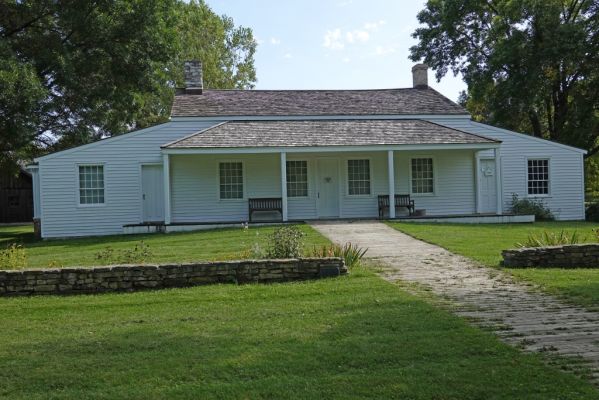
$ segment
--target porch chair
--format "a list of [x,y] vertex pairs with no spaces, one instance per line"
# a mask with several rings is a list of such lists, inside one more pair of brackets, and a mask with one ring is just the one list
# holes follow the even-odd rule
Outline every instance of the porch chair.
[[282,198],[252,198],[248,200],[249,222],[252,222],[252,216],[253,212],[258,211],[278,211],[282,215]]
[[[409,194],[396,194],[394,197],[394,206],[396,210],[403,207],[407,208],[410,217],[414,214],[415,206],[414,200],[411,199]],[[379,219],[383,219],[385,210],[389,211],[389,195],[378,195],[378,205]]]

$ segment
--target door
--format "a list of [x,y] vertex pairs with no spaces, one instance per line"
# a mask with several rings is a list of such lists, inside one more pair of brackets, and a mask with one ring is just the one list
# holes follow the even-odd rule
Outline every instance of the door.
[[164,202],[163,179],[163,170],[161,165],[142,165],[142,191],[143,213],[143,222],[160,222],[164,221]]
[[339,217],[339,202],[338,161],[335,159],[323,158],[318,160],[317,165],[318,186],[317,190],[318,206],[318,212],[319,218]]
[[480,201],[479,211],[482,213],[495,213],[497,209],[497,201],[495,160],[491,159],[481,159],[480,162],[479,179]]

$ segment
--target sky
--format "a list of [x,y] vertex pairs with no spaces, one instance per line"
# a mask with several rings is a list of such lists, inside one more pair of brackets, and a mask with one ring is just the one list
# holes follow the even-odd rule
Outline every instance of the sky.
[[[366,89],[412,87],[411,67],[415,64],[408,57],[410,47],[417,42],[410,35],[418,25],[416,15],[424,6],[425,0],[227,0],[206,0],[212,9],[219,15],[225,14],[233,19],[235,24],[252,28],[258,43],[255,59],[257,78],[256,89]],[[429,71],[429,85],[453,100],[457,100],[459,93],[466,88],[461,79],[450,73],[439,82],[435,79],[433,71]]]

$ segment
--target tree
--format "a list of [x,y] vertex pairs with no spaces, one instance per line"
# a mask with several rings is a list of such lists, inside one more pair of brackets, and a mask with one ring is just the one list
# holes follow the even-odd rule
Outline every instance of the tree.
[[175,85],[182,83],[182,65],[185,58],[198,58],[204,61],[206,86],[217,88],[251,87],[256,78],[252,60],[256,45],[250,29],[235,26],[230,18],[217,16],[203,1],[187,3],[181,0],[42,0],[20,1],[0,0],[0,164],[29,157],[40,152],[47,152],[85,143],[163,121],[168,118]]
[[218,89],[252,89],[256,80],[256,71],[254,65],[254,56],[257,44],[251,29],[242,26],[236,27],[232,19],[226,16],[217,16],[203,0],[192,0],[188,3],[181,1],[177,3],[175,28],[179,45],[176,54],[169,61],[165,67],[165,72],[171,84],[163,86],[160,90],[148,95],[143,99],[146,106],[136,115],[136,127],[143,127],[164,121],[169,117],[170,109],[174,93],[173,86],[182,87],[184,82],[182,63],[187,60],[202,60],[204,87]]
[[599,151],[599,3],[593,0],[430,0],[418,15],[419,22],[425,26],[416,29],[412,36],[420,41],[410,49],[412,61],[422,60],[435,70],[438,80],[451,70],[454,74],[462,73],[469,90],[461,99],[475,119],[588,150],[589,157]]

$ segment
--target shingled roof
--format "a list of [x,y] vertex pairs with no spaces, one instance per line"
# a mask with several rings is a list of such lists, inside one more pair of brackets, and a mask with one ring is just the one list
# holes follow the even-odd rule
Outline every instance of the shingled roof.
[[305,120],[283,121],[228,121],[163,146],[170,149],[195,148],[273,147],[295,147],[392,145],[433,144],[487,144],[498,143],[495,140],[446,127],[422,120]]
[[461,115],[468,114],[465,109],[429,87],[422,88],[387,89],[375,90],[208,90],[204,89],[202,94],[179,94],[175,96],[171,112],[171,117],[206,117],[241,116],[312,116],[335,115],[340,116],[373,115]]

